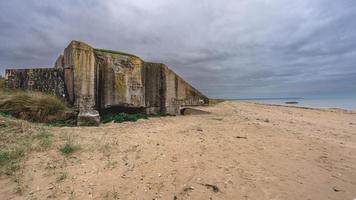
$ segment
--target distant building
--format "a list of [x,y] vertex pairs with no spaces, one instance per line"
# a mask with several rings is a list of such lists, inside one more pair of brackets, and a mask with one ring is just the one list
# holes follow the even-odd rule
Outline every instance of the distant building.
[[129,110],[139,112],[145,112],[149,114],[162,113],[175,115],[180,113],[181,108],[188,105],[203,105],[208,103],[208,98],[198,91],[176,74],[164,64],[146,62],[134,55],[113,51],[93,48],[87,44],[77,41],[72,41],[64,51],[64,54],[59,56],[53,68],[19,69],[6,69],[7,87],[14,89],[35,90],[49,93],[58,96],[73,106],[78,112],[78,124],[95,124],[99,123],[100,116],[98,111],[108,110],[115,111],[122,111]]

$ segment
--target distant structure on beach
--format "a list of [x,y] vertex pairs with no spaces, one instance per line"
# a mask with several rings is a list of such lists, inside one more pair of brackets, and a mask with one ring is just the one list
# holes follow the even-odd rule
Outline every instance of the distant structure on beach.
[[108,110],[113,111],[126,111],[145,112],[149,114],[163,113],[175,115],[180,113],[180,111],[184,106],[201,105],[207,104],[209,99],[176,74],[164,64],[147,62],[134,55],[115,51],[94,48],[85,43],[78,41],[72,41],[56,61],[53,68],[19,69],[7,69],[5,75],[8,88],[14,89],[33,90],[45,92],[58,96],[71,105],[78,111],[78,125],[85,124],[95,124],[99,123],[100,117],[98,111]]

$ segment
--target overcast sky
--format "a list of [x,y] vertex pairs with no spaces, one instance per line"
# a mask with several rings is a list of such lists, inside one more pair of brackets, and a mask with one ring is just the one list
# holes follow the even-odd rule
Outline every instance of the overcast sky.
[[55,1],[33,0],[0,0],[0,73],[4,73],[4,68],[51,67],[58,56],[71,40],[81,40],[95,47],[124,51],[138,55],[145,60],[165,63],[194,86],[210,97],[226,98],[306,96],[356,96],[356,0],[223,0],[92,0],[67,0]]

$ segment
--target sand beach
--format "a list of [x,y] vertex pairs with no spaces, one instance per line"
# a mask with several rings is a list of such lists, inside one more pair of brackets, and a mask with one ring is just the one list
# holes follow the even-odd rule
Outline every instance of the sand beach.
[[[105,124],[98,127],[78,127],[50,128],[53,143],[47,151],[32,152],[26,159],[22,173],[22,184],[24,189],[22,195],[14,193],[16,184],[12,178],[2,176],[0,180],[0,199],[166,199],[170,200],[193,199],[256,199],[260,200],[267,199],[309,199],[318,200],[333,199],[337,200],[344,199],[351,200],[356,198],[356,112],[336,109],[316,109],[268,105],[254,103],[226,101],[210,107],[201,107],[211,114],[154,118],[137,122],[113,123]],[[63,137],[70,137],[74,143],[80,147],[78,151],[66,157],[58,150],[63,143]]]

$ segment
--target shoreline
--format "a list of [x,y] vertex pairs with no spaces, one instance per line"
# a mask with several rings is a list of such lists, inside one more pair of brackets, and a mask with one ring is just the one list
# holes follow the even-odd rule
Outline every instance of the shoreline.
[[247,103],[258,104],[269,106],[276,106],[292,108],[296,108],[307,109],[313,110],[330,111],[341,111],[352,114],[356,114],[356,110],[340,108],[327,108],[311,107],[300,105],[286,105],[280,104],[266,103],[258,102],[248,101],[242,100],[244,101],[236,100],[230,100],[233,101],[243,102]]

